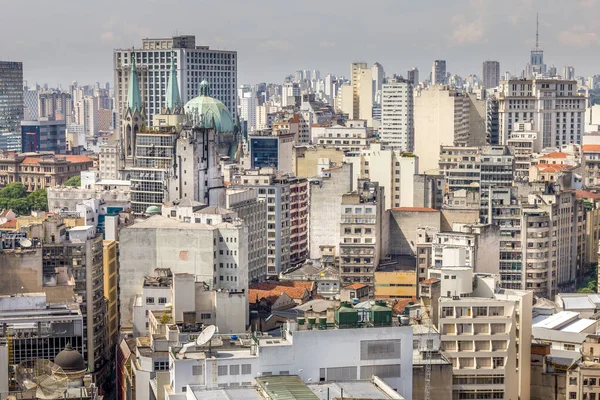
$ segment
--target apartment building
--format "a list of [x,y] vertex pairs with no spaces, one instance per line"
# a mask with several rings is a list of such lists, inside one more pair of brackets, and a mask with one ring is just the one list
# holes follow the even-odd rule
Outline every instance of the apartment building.
[[358,152],[368,147],[375,139],[365,120],[348,120],[342,125],[330,123],[322,124],[314,124],[311,128],[311,143],[318,145],[336,148],[345,151]]
[[[442,291],[439,301],[439,317],[438,328],[441,335],[441,347],[450,357],[453,367],[453,398],[501,398],[506,399],[529,398],[530,382],[531,315],[532,293],[527,291],[504,290],[494,293],[494,278],[477,278],[477,288],[464,296],[448,296]],[[456,285],[462,285],[458,279],[451,279],[454,275],[450,270],[440,275],[443,284],[444,280],[454,281]]]
[[380,186],[385,188],[386,195],[385,202],[385,209],[389,209],[401,207],[414,207],[415,181],[414,175],[418,172],[420,159],[411,153],[405,153],[400,150],[378,143],[372,143],[369,147],[357,152],[351,152],[346,154],[344,161],[353,165],[352,169],[354,177],[352,186],[356,188],[360,179],[366,179],[378,182]]
[[[274,168],[263,168],[259,169],[250,169],[234,173],[229,187],[234,189],[249,188],[257,189],[259,199],[263,199],[267,204],[267,271],[266,278],[277,276],[291,266],[305,260],[308,254],[308,180],[304,178],[298,178],[291,175],[278,173]],[[294,233],[294,240],[292,244],[292,229]],[[294,247],[292,260],[292,245]]]
[[414,113],[413,96],[413,84],[405,80],[389,80],[381,87],[381,122],[379,131],[381,141],[389,145],[402,151],[412,152],[414,147],[414,124],[413,117]]
[[255,282],[266,278],[267,274],[267,202],[263,199],[259,199],[257,189],[250,188],[248,189],[227,189],[226,194],[226,208],[236,213],[238,218],[242,219],[248,227],[248,276],[249,282]]
[[375,182],[361,181],[356,191],[343,195],[341,203],[340,238],[340,270],[341,284],[344,285],[356,282],[369,285],[371,294],[374,292],[374,277],[375,269],[379,264],[383,249],[384,213],[383,205],[384,189]]
[[420,91],[414,99],[414,152],[420,159],[419,174],[431,170],[439,169],[440,146],[484,146],[487,140],[486,129],[486,105],[485,100],[478,100],[475,94],[464,93],[446,86],[433,86],[425,90]]

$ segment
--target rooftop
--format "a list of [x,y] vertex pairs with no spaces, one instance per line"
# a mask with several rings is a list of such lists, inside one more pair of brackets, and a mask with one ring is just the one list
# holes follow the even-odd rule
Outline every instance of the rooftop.
[[407,271],[416,271],[417,268],[416,263],[416,257],[409,255],[392,255],[381,259],[376,269],[376,272],[384,272]]
[[413,212],[438,212],[440,211],[432,208],[420,207],[399,207],[397,208],[392,208],[393,211]]
[[284,293],[293,299],[302,299],[306,292],[312,291],[314,282],[300,281],[293,281],[275,282],[272,281],[268,282],[263,282],[252,285],[249,287],[248,296],[248,300],[251,305],[264,298],[270,301],[274,302],[280,295]]

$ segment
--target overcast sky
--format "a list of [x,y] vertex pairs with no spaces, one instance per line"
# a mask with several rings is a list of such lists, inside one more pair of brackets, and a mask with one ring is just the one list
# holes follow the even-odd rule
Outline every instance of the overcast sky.
[[540,12],[540,43],[545,52],[545,62],[561,70],[566,64],[575,66],[576,74],[587,76],[600,72],[600,25],[596,22],[600,11],[600,0],[304,0],[295,2],[272,0],[0,0],[2,19],[0,26],[0,60],[23,61],[26,81],[64,85],[74,80],[85,83],[112,81],[112,49],[139,46],[143,37],[168,37],[175,33],[196,35],[196,43],[220,49],[237,50],[239,55],[238,75],[240,83],[281,82],[283,77],[299,69],[319,69],[323,76],[328,72],[348,76],[351,61],[380,62],[388,74],[406,74],[406,70],[414,66],[419,67],[421,80],[426,78],[434,59],[446,59],[449,72],[465,76],[472,73],[481,75],[481,62],[486,59],[501,61],[501,71],[521,72],[535,43],[535,12]]

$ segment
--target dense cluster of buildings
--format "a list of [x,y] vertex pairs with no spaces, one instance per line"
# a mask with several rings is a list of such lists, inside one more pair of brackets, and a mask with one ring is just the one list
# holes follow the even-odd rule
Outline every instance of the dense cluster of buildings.
[[381,64],[351,63],[348,79],[305,69],[287,77],[282,84],[239,85],[237,53],[197,45],[194,36],[180,35],[169,38],[146,38],[139,47],[113,50],[114,85],[79,86],[76,81],[69,89],[24,86],[22,64],[0,61],[0,190],[22,184],[25,191],[47,194],[47,210],[19,216],[5,191],[0,196],[0,398],[99,398],[176,400],[213,398],[268,399],[600,399],[600,299],[594,286],[593,265],[598,263],[600,228],[600,106],[591,104],[589,94],[600,82],[575,77],[573,66],[560,73],[545,64],[538,42],[521,76],[502,74],[498,61],[483,61],[481,78],[452,75],[445,60],[435,60],[425,80],[414,67],[404,76],[386,74]]

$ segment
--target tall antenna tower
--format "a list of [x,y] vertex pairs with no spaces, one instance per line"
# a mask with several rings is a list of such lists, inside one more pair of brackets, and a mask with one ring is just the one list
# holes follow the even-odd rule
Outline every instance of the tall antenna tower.
[[536,50],[539,49],[539,13],[536,13]]

